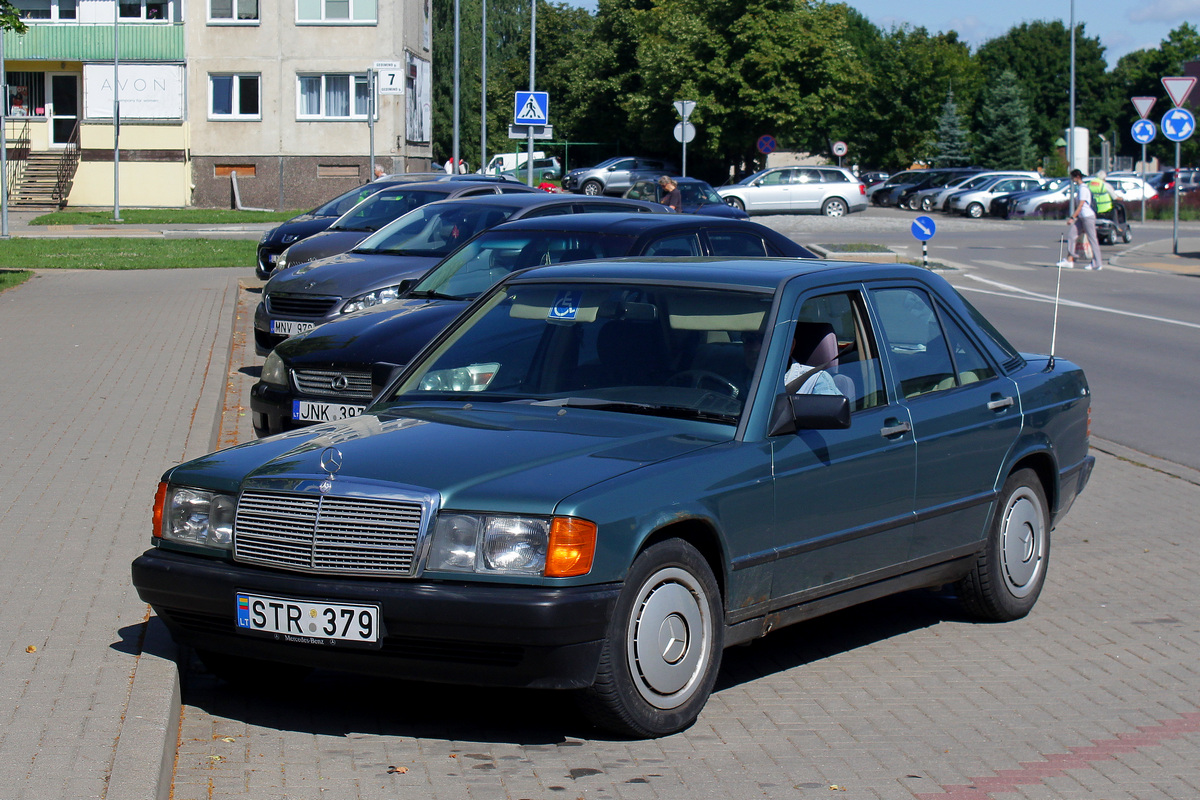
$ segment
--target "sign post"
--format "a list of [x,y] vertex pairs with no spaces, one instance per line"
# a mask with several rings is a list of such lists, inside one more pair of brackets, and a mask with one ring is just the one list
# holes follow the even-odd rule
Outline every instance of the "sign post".
[[1161,80],[1175,106],[1162,117],[1161,126],[1164,136],[1169,140],[1175,142],[1175,182],[1173,224],[1173,253],[1178,256],[1178,234],[1181,154],[1180,144],[1195,132],[1195,118],[1188,110],[1182,107],[1197,80],[1195,77],[1163,77]]
[[688,120],[696,104],[693,100],[678,100],[673,103],[675,109],[682,118],[682,122],[676,125],[674,131],[674,137],[680,142],[682,147],[681,172],[682,176],[687,177],[686,144],[695,137],[695,129]]
[[914,219],[911,227],[911,231],[914,237],[922,242],[922,267],[928,270],[927,247],[927,243],[936,233],[936,223],[931,217],[923,215]]

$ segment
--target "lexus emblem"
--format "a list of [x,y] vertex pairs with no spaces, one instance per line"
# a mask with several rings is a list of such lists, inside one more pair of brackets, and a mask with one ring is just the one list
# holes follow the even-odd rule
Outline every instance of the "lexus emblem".
[[340,450],[335,447],[330,446],[323,451],[320,460],[320,467],[328,473],[330,482],[335,478],[335,474],[341,469],[343,456]]
[[331,388],[336,391],[343,391],[347,389],[349,384],[348,378],[344,374],[339,374],[331,380]]

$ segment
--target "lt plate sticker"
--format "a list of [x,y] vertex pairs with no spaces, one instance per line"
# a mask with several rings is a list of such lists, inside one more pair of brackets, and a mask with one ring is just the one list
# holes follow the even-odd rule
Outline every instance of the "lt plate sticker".
[[561,291],[549,311],[548,318],[555,320],[575,320],[581,304],[582,296],[582,291]]

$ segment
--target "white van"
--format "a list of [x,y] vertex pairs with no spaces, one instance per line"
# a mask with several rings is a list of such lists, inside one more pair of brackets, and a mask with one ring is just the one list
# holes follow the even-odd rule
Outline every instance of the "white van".
[[[527,152],[495,154],[484,168],[478,171],[481,174],[493,175],[502,172],[517,169],[526,163],[528,156]],[[541,151],[536,151],[532,154],[535,159],[545,158],[545,153]]]

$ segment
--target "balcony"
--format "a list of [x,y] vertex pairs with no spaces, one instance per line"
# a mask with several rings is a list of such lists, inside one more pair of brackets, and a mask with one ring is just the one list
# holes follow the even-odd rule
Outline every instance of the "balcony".
[[[113,61],[113,24],[65,23],[38,22],[29,24],[27,34],[19,35],[8,31],[4,33],[4,50],[6,60],[100,61]],[[185,31],[183,23],[142,22],[119,24],[120,60],[125,61],[154,62],[181,62],[185,60]]]

